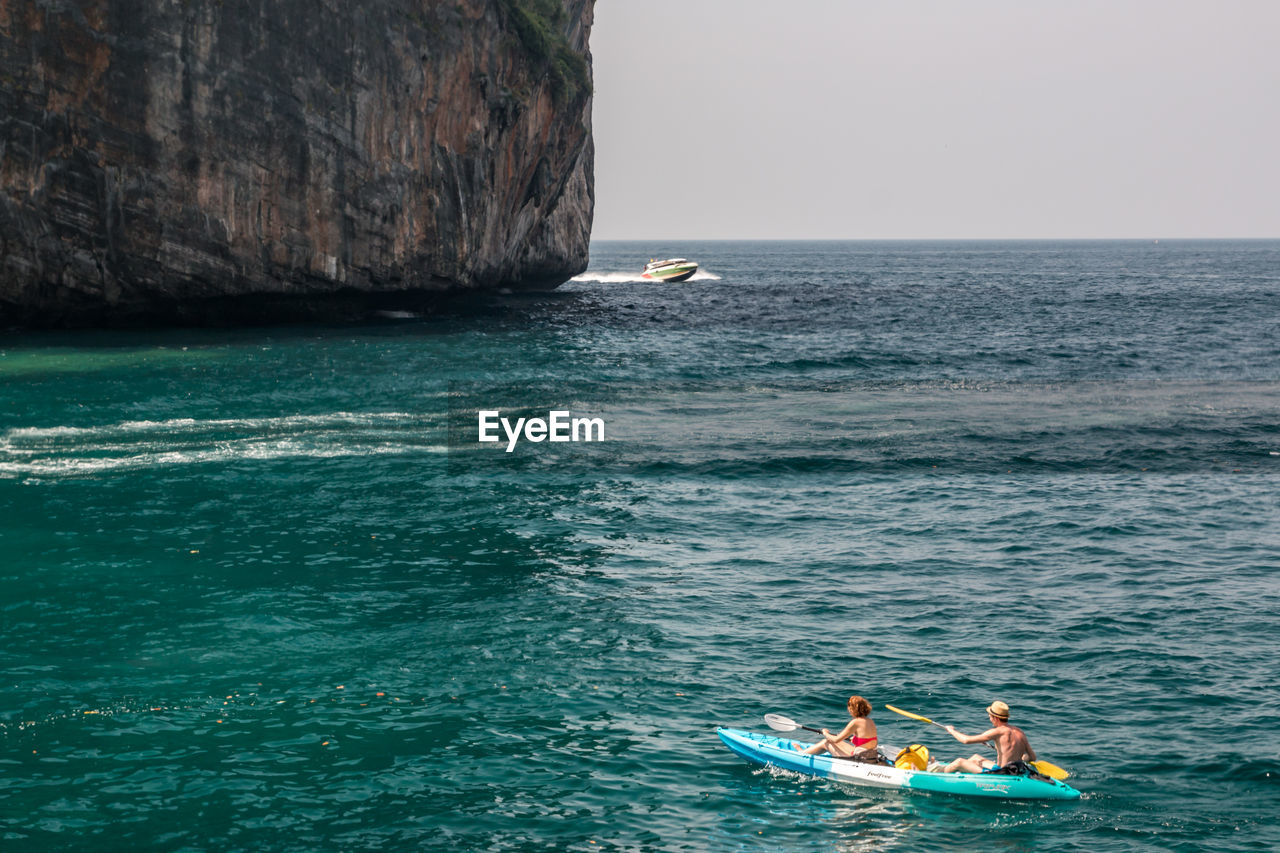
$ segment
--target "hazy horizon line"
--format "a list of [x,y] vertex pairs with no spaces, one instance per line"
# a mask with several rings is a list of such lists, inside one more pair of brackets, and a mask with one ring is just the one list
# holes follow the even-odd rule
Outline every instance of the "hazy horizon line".
[[701,237],[685,236],[681,237],[592,237],[589,242],[652,243],[707,242],[1142,242],[1156,244],[1164,242],[1257,242],[1280,241],[1280,236],[1190,236],[1152,237],[1148,236],[1126,237],[1107,236],[1089,237],[1062,237],[1048,236],[1026,237]]

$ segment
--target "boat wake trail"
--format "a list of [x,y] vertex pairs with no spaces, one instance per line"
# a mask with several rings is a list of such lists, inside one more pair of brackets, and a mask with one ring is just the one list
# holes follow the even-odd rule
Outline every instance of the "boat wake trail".
[[12,429],[0,434],[0,477],[84,476],[113,471],[239,460],[267,460],[289,458],[329,458],[358,455],[378,455],[444,451],[428,439],[433,433],[429,416],[397,412],[385,413],[334,412],[325,414],[235,419],[200,419],[184,418],[155,421],[132,421],[87,427],[56,426]]

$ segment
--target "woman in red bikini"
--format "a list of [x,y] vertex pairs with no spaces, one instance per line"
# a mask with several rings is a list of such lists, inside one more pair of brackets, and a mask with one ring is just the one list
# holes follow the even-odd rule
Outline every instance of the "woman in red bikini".
[[876,755],[878,740],[876,724],[869,718],[871,711],[871,704],[865,698],[855,695],[848,700],[847,707],[852,719],[838,734],[834,735],[826,729],[822,729],[823,739],[803,750],[804,754],[817,754],[828,752],[833,756],[848,757],[864,754]]

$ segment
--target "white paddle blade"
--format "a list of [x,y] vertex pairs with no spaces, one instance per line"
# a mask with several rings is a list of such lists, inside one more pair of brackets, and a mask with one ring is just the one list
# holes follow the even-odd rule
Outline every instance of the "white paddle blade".
[[776,714],[765,714],[764,718],[769,727],[777,731],[784,732],[794,731],[802,726],[787,717]]

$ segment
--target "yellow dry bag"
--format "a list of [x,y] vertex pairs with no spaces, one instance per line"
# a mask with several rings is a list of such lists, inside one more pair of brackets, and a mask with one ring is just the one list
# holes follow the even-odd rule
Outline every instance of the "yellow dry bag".
[[927,747],[917,744],[913,744],[908,747],[900,750],[895,758],[894,766],[900,769],[924,771],[928,767],[929,755]]

